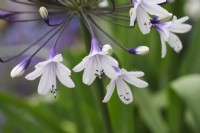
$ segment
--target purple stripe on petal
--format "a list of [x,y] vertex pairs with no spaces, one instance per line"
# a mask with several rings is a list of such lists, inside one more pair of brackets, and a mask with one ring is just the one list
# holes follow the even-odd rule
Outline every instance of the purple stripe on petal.
[[90,54],[92,54],[94,52],[101,52],[101,47],[100,49],[99,44],[96,38],[92,38],[91,43],[91,47]]
[[50,53],[48,59],[50,59],[54,58],[54,57],[56,54],[56,52],[54,48],[51,48]]
[[118,73],[120,72],[120,68],[116,66],[112,66],[117,74]]

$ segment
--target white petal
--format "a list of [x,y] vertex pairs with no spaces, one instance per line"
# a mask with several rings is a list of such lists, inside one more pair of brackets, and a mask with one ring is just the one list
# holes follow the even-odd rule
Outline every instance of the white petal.
[[163,40],[162,36],[160,36],[161,42],[161,50],[162,48],[161,57],[164,58],[165,57],[167,52],[166,43],[164,39]]
[[158,29],[158,31],[161,37],[166,41],[168,40],[170,32],[168,32],[170,31],[164,28],[160,27],[161,28],[163,29]]
[[131,91],[127,84],[121,79],[118,79],[116,82],[117,87],[117,91],[118,95],[122,102],[125,102],[123,103],[128,104],[132,102],[133,100],[132,92]]
[[44,67],[49,63],[53,61],[50,60],[46,60],[48,61],[44,61],[39,63],[35,65],[35,68],[39,68]]
[[138,8],[131,8],[129,12],[130,18],[130,26],[134,26],[137,15],[137,10],[136,9]]
[[112,62],[108,61],[111,59],[113,59],[113,61],[115,60],[111,57],[109,58],[108,58],[105,56],[104,56],[100,58],[100,60],[102,67],[104,70],[104,72],[106,75],[107,76],[111,79],[116,78],[116,76],[117,76],[115,71],[113,67],[114,66],[118,66],[118,62]]
[[176,24],[181,24],[187,21],[189,18],[190,17],[187,16],[183,17],[175,21]]
[[160,4],[166,2],[166,0],[144,0],[142,1],[152,3],[156,4]]
[[60,63],[56,63],[56,74],[60,82],[67,87],[71,88],[75,87],[75,84],[74,83],[69,76],[71,72],[69,69],[62,64]]
[[125,81],[129,82],[128,83],[133,85],[139,88],[144,88],[148,86],[148,83],[131,75],[124,75],[123,77]]
[[32,72],[28,74],[25,78],[28,80],[34,80],[40,76],[45,70],[45,67],[39,67],[37,68]]
[[104,103],[108,102],[110,99],[113,93],[115,86],[115,82],[113,81],[111,81],[109,85],[107,87],[107,91],[106,95],[103,100]]
[[79,72],[83,70],[87,65],[89,60],[89,57],[87,55],[80,63],[73,68],[74,73],[75,72]]
[[96,78],[95,73],[96,69],[95,71],[94,65],[93,62],[94,64],[93,60],[95,59],[91,58],[88,63],[87,66],[84,71],[83,76],[83,83],[88,84],[86,85],[91,85],[95,79]]
[[169,26],[169,30],[172,32],[177,33],[185,33],[189,31],[190,29],[191,31],[192,26],[188,24],[171,24],[173,25]]
[[52,86],[51,85],[49,82],[50,81],[50,77],[53,75],[49,75],[49,70],[48,66],[47,66],[44,72],[41,77],[38,87],[38,93],[42,95],[43,95],[47,94],[50,90]]
[[71,70],[61,63],[55,63],[58,64],[59,67],[61,67],[61,69],[65,70],[65,72],[69,75],[71,75]]
[[54,89],[52,90],[56,89],[57,85],[56,84],[56,71],[55,73],[56,69],[56,65],[55,67],[56,63],[52,63],[48,65],[49,73],[49,83],[51,87],[51,89]]
[[104,58],[106,62],[113,66],[118,66],[118,61],[112,57],[108,55],[104,55]]
[[136,77],[140,77],[144,76],[144,72],[140,71],[136,71],[132,72],[131,70],[131,72],[127,72],[126,70],[122,68],[121,70],[121,74],[124,74]]
[[52,61],[57,62],[62,62],[63,60],[63,58],[61,54],[59,54],[55,56],[52,60]]
[[168,43],[177,53],[181,51],[180,50],[182,49],[182,43],[178,37],[178,36],[172,33],[170,33],[168,41]]
[[150,32],[151,28],[150,18],[146,11],[141,7],[139,5],[137,12],[137,21],[140,29],[143,34],[148,34]]
[[160,6],[156,4],[153,4],[149,2],[144,2],[146,3],[142,4],[143,7],[149,14],[158,16],[162,16],[163,18],[168,17],[170,13],[166,10]]

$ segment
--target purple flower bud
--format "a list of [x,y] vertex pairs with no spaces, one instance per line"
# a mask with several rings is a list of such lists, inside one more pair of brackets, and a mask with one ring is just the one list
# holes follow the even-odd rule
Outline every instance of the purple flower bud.
[[149,48],[146,46],[137,46],[139,47],[129,49],[128,52],[132,54],[139,55],[145,55],[149,53]]
[[92,53],[96,51],[96,52],[100,52],[101,51],[101,47],[100,49],[99,44],[96,38],[92,38],[91,43],[91,48],[90,53]]
[[10,74],[12,78],[21,76],[25,71],[29,65],[31,61],[31,57],[28,57],[26,58],[16,66],[12,69],[11,74]]

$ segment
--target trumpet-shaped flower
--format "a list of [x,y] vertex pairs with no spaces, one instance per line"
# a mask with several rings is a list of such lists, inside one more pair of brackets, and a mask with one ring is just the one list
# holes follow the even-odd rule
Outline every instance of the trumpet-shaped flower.
[[61,54],[55,55],[55,51],[53,50],[52,49],[48,60],[39,63],[35,66],[35,70],[29,74],[25,77],[28,80],[33,80],[41,76],[41,78],[38,87],[38,93],[42,95],[44,95],[50,92],[56,95],[56,89],[57,91],[56,84],[56,77],[58,78],[61,83],[67,87],[72,88],[76,86],[74,84],[70,77],[71,73],[71,71],[65,66],[61,63],[63,60],[63,58]]
[[148,83],[140,79],[137,78],[140,77],[144,75],[144,73],[140,71],[134,72],[128,72],[124,69],[121,69],[117,67],[113,66],[113,67],[115,71],[116,77],[114,78],[112,78],[110,83],[107,87],[107,91],[106,95],[103,100],[104,103],[108,102],[111,97],[116,85],[118,95],[122,102],[126,104],[132,103],[133,99],[132,93],[129,87],[126,82],[135,86],[139,88],[144,88],[148,86]]
[[166,2],[166,0],[132,0],[132,2],[134,5],[134,7],[130,9],[130,13],[129,11],[130,17],[130,26],[134,26],[135,21],[137,20],[138,24],[140,29],[143,34],[148,34],[150,32],[152,25],[150,21],[150,17],[149,14],[151,15],[155,15],[161,17],[161,18],[165,18],[171,16],[171,14],[166,10],[157,4],[160,4]]
[[118,66],[118,62],[115,59],[108,55],[109,51],[111,50],[111,46],[107,44],[103,46],[102,50],[99,46],[99,44],[95,38],[93,38],[91,42],[91,49],[90,54],[83,59],[78,65],[73,68],[73,71],[78,72],[82,71],[84,68],[83,78],[83,82],[88,85],[91,85],[95,79],[97,77],[101,78],[102,74],[104,74],[111,78],[114,76],[115,76],[115,71],[114,71],[112,66]]
[[166,46],[166,42],[168,42],[168,43],[176,52],[180,52],[180,51],[182,48],[182,43],[178,37],[178,36],[173,33],[185,33],[189,31],[192,27],[192,26],[188,24],[183,24],[190,18],[188,17],[183,17],[179,19],[178,20],[176,16],[174,16],[172,20],[167,22],[164,22],[157,20],[159,18],[155,18],[152,22],[153,23],[155,28],[156,28],[160,35],[162,47],[162,57],[163,59],[166,55],[167,51]]

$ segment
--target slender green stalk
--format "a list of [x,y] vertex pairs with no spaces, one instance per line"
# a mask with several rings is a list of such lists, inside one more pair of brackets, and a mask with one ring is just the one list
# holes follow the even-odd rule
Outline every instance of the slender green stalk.
[[[107,104],[102,103],[102,100],[104,96],[104,88],[103,90],[104,86],[102,80],[98,79],[96,79],[95,83],[97,84],[97,88],[94,90],[96,95],[97,95],[98,106],[102,114],[103,120],[104,124],[103,122],[106,132],[107,133],[113,133],[112,126],[110,118],[109,111],[107,105]],[[86,50],[89,52],[90,51],[90,47],[91,39],[90,34],[86,26],[82,23],[81,27],[82,27],[82,33],[84,38]],[[82,22],[82,20],[80,21]]]

